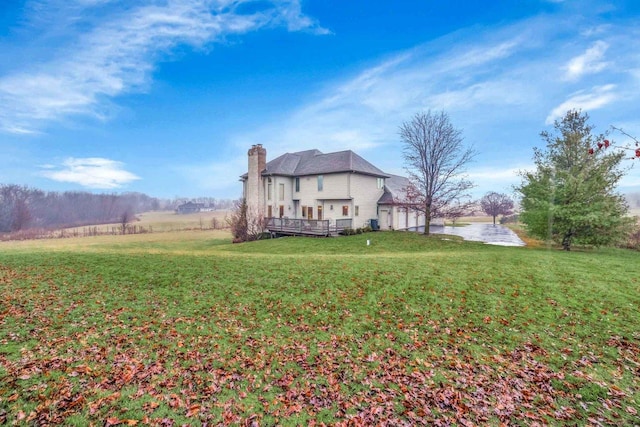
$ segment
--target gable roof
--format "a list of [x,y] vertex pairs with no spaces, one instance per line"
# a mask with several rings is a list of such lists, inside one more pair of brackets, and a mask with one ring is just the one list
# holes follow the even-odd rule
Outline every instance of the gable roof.
[[405,196],[405,188],[410,185],[410,180],[406,177],[395,175],[389,175],[387,179],[385,179],[385,186],[383,194],[378,201],[379,204],[383,204],[388,205],[397,203],[398,200],[402,200]]
[[[264,176],[276,175],[295,176],[315,175],[345,172],[354,172],[379,177],[388,177],[388,175],[352,151],[348,150],[324,154],[318,150],[314,149],[292,153],[286,153],[268,162],[262,174]],[[247,176],[246,173],[243,178]]]
[[315,150],[310,150],[293,153],[286,153],[268,162],[265,169],[262,173],[264,175],[300,175],[296,173],[300,165],[307,165],[315,156],[323,154],[319,150],[313,149]]

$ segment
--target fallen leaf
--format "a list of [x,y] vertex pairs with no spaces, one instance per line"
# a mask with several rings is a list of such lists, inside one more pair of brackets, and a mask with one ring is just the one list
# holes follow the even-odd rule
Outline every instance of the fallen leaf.
[[189,407],[189,408],[186,415],[188,417],[192,417],[198,414],[200,410],[201,406],[197,404],[194,404]]

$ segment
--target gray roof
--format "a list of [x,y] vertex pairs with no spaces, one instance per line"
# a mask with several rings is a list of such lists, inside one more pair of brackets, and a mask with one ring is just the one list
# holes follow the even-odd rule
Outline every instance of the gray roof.
[[393,204],[400,200],[405,199],[405,188],[410,185],[410,180],[406,177],[395,175],[388,175],[388,177],[385,181],[385,186],[383,194],[378,201],[379,204]]
[[325,174],[345,172],[353,172],[380,177],[387,177],[388,175],[352,151],[348,150],[337,152],[324,154],[317,150],[308,150],[294,153],[286,153],[267,163],[262,175],[276,175],[299,176]]

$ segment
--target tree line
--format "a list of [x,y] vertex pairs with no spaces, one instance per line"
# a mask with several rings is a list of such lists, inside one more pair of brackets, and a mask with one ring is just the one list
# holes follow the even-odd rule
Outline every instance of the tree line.
[[34,228],[49,228],[79,226],[103,223],[119,222],[123,216],[130,216],[146,210],[155,210],[159,208],[159,200],[140,193],[108,194],[95,194],[87,192],[70,191],[66,192],[46,192],[41,190],[13,184],[0,184],[0,232],[14,232]]
[[[130,192],[119,194],[96,194],[88,192],[75,191],[59,192],[48,192],[25,186],[10,184],[0,184],[0,232],[4,233],[39,228],[47,229],[111,223],[120,223],[124,221],[130,221],[137,213],[159,210],[173,210],[180,204],[192,199],[176,198],[172,200],[154,198],[142,193]],[[231,206],[233,202],[228,200],[218,200],[211,198],[199,198],[198,201],[205,203],[207,207],[214,209],[221,209]]]

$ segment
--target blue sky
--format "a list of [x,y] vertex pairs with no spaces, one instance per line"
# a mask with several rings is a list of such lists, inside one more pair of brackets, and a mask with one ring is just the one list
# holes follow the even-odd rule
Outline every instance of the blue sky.
[[[237,198],[242,194],[238,176],[246,171],[246,152],[252,144],[262,143],[271,159],[286,152],[317,148],[324,152],[351,149],[388,173],[405,174],[398,127],[418,112],[444,110],[478,155],[467,171],[478,197],[489,191],[509,192],[520,181],[516,171],[532,168],[533,147],[543,147],[539,132],[551,129],[554,120],[573,107],[588,112],[598,133],[614,125],[633,135],[640,136],[640,5],[637,0],[603,1],[581,0],[406,1],[370,0],[290,0],[254,1],[232,0],[4,0],[0,5],[0,183],[25,185],[49,191],[140,192],[160,198],[195,197]],[[640,191],[640,165],[631,168],[621,183],[621,192]],[[621,145],[630,141],[621,134],[613,133],[610,139]]]

